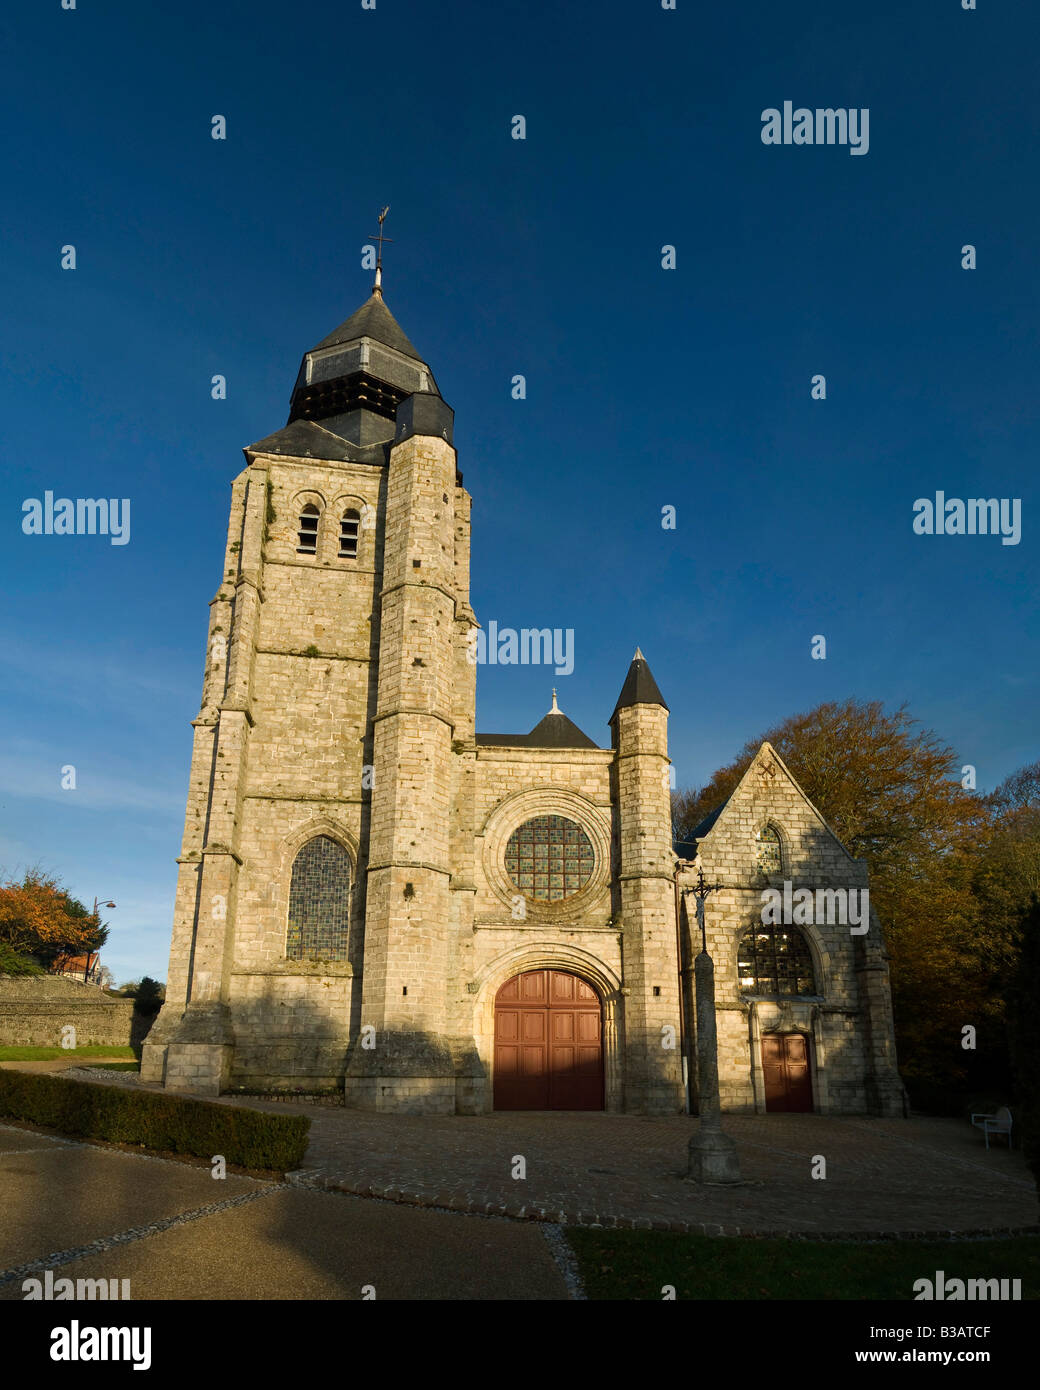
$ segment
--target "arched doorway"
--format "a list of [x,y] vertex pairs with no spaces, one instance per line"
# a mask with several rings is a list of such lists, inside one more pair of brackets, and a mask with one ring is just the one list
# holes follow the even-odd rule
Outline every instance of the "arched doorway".
[[604,1106],[604,1082],[602,1004],[595,990],[576,974],[543,968],[517,975],[500,987],[495,1000],[494,1101],[495,1110],[602,1110]]

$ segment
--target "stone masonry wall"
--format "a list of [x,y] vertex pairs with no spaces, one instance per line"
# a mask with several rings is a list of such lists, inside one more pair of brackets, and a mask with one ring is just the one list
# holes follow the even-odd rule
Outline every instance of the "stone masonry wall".
[[134,1000],[113,998],[95,985],[57,976],[0,976],[0,1046],[62,1046],[62,1029],[69,1025],[74,1026],[76,1046],[99,1045],[130,1046]]

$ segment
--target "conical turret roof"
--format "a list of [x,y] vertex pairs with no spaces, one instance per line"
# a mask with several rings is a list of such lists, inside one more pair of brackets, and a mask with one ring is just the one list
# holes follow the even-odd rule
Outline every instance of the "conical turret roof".
[[669,708],[664,700],[641,650],[637,648],[629,668],[611,720],[620,709],[643,704],[656,704],[667,710]]

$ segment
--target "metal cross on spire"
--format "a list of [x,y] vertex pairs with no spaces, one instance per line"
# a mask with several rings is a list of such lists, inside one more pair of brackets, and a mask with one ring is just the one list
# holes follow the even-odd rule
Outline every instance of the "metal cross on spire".
[[383,223],[390,209],[389,204],[381,210],[378,218],[379,228],[378,234],[374,234],[373,239],[378,241],[376,272],[373,293],[382,296],[381,280],[382,258],[382,250],[384,240],[392,243],[393,239],[385,238],[383,234]]

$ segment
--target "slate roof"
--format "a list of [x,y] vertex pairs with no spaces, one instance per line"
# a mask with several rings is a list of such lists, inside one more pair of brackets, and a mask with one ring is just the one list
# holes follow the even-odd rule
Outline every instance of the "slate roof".
[[419,361],[424,360],[407,337],[383,301],[381,294],[373,292],[369,299],[345,321],[310,351],[315,351],[365,337],[369,337]]
[[296,457],[381,464],[388,461],[390,442],[365,445],[356,445],[312,421],[296,419],[281,429],[248,447],[249,451]]
[[551,749],[584,748],[598,749],[597,745],[562,712],[549,712],[529,734],[477,734],[475,739],[477,746],[513,746]]
[[657,704],[668,710],[668,706],[664,700],[647,663],[638,647],[624,681],[611,721],[619,710],[639,704]]
[[707,835],[717,821],[728,802],[728,799],[706,815],[691,832],[691,838],[698,840]]
[[692,860],[696,856],[697,850],[697,842],[705,837],[711,830],[728,803],[728,799],[707,814],[688,834],[684,840],[676,841],[673,847],[676,853],[680,858]]

